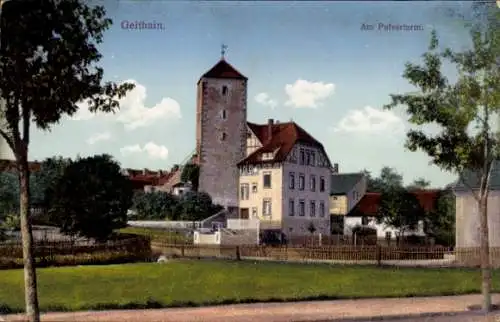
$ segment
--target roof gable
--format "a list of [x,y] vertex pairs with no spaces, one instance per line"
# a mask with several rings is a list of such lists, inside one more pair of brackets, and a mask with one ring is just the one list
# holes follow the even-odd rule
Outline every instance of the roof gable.
[[330,195],[342,195],[346,194],[353,189],[356,184],[363,179],[364,175],[363,173],[350,173],[346,174],[334,174],[331,176]]
[[[239,165],[260,163],[265,162],[284,162],[296,144],[301,143],[307,144],[318,148],[327,156],[326,152],[322,144],[314,138],[302,128],[300,126],[293,122],[266,124],[258,124],[247,122],[248,127],[256,136],[261,143],[262,146],[249,155],[239,163]],[[262,161],[262,153],[274,153],[273,159]],[[271,126],[271,132],[269,129]]]
[[201,78],[211,78],[232,79],[238,79],[247,80],[247,78],[243,75],[224,59],[222,59],[217,63],[209,70],[203,74]]
[[[457,180],[453,187],[453,190],[459,192],[467,192],[471,189],[480,189],[481,176],[479,172],[480,171],[465,170],[462,176],[463,180],[457,179]],[[493,163],[489,183],[489,190],[500,190],[500,160],[498,160]]]
[[[347,216],[352,217],[356,217],[367,216],[372,217],[378,215],[377,211],[381,200],[381,193],[375,193],[366,193],[361,199],[355,207],[351,210]],[[440,190],[426,190],[424,191],[411,191],[410,193],[414,194],[417,199],[422,207],[426,211],[430,211],[434,210],[436,200],[439,196]]]

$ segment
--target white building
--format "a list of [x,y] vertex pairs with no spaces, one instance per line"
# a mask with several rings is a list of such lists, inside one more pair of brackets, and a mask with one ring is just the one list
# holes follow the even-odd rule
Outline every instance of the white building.
[[261,125],[248,123],[247,146],[247,157],[238,164],[240,170],[239,185],[239,219],[259,219],[261,230],[271,229],[279,230],[287,236],[296,235],[306,235],[313,233],[330,234],[329,198],[330,192],[330,177],[332,173],[332,165],[322,144],[315,139],[297,124],[293,122],[279,123],[270,119],[267,124]]

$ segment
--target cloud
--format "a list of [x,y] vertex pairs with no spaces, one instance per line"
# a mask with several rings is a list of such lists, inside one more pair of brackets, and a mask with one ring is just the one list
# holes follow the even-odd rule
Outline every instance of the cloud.
[[137,86],[123,98],[119,100],[120,104],[120,110],[117,110],[116,113],[92,113],[88,110],[88,106],[86,102],[78,103],[79,111],[70,119],[85,121],[98,117],[117,122],[122,123],[126,130],[133,130],[142,127],[146,127],[156,122],[171,120],[176,120],[182,117],[179,103],[173,99],[168,97],[163,98],[161,101],[152,107],[145,107],[145,101],[147,96],[146,87],[133,80],[128,80],[124,82],[134,83]]
[[86,142],[88,143],[86,144],[92,145],[96,143],[101,141],[105,141],[111,139],[111,134],[108,132],[104,132],[102,133],[97,133],[88,138]]
[[399,132],[404,130],[404,125],[403,120],[392,111],[378,109],[368,106],[367,106],[362,109],[354,110],[350,111],[345,117],[340,120],[334,130],[336,132],[359,133],[369,133],[392,132]]
[[332,83],[316,82],[312,82],[305,80],[299,79],[293,84],[287,84],[285,87],[285,91],[288,96],[288,99],[285,104],[287,106],[291,106],[297,108],[316,108],[323,102],[321,102],[333,94],[336,86]]
[[258,94],[255,96],[255,101],[260,104],[266,106],[271,107],[269,108],[274,109],[277,105],[277,101],[273,99],[271,99],[269,95],[267,93],[263,92]]
[[154,159],[160,159],[164,160],[168,158],[169,151],[166,147],[162,145],[158,145],[152,142],[147,142],[142,148],[139,144],[126,146],[121,148],[120,151],[123,156],[126,156],[136,154],[146,154],[149,158]]

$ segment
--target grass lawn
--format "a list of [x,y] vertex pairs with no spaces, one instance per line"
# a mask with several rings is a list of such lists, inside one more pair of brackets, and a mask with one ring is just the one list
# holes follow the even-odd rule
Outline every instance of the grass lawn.
[[192,237],[190,238],[181,233],[173,231],[169,231],[164,229],[154,228],[128,227],[117,230],[119,232],[145,236],[150,236],[154,241],[154,239],[162,241],[169,241],[173,243],[176,242],[192,242]]
[[[164,264],[151,263],[99,266],[88,266],[38,269],[40,302],[42,310],[67,310],[162,307],[263,301],[270,301],[382,297],[400,297],[462,294],[479,292],[480,284],[479,270],[443,269],[408,269],[365,267],[348,267],[308,264],[293,264],[216,261],[175,261]],[[23,270],[5,270],[0,272],[0,310],[14,312],[22,311],[24,306],[23,281]],[[494,291],[500,291],[500,277],[494,273],[493,286]]]

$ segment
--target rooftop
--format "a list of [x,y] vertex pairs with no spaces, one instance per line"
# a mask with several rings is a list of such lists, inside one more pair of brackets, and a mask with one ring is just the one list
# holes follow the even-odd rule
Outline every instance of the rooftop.
[[351,191],[356,184],[364,177],[364,173],[348,173],[344,174],[334,174],[331,176],[330,195],[344,195]]

